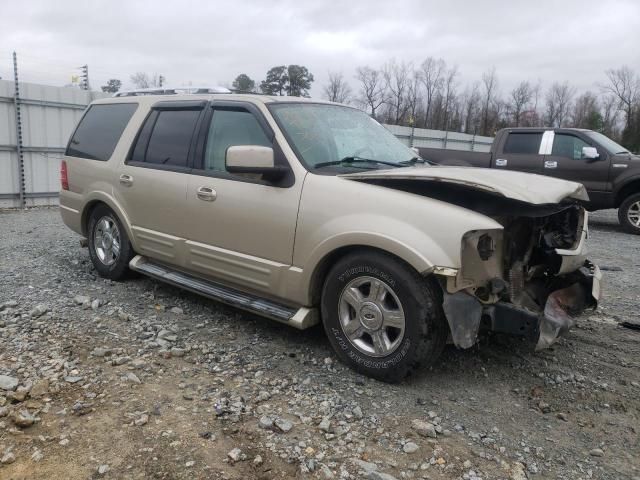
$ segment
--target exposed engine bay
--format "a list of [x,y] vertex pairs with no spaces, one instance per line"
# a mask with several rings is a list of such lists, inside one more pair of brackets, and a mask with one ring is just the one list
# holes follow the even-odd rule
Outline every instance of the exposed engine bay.
[[382,179],[369,182],[437,199],[481,213],[492,218],[502,225],[503,229],[469,231],[462,239],[461,252],[461,266],[455,275],[443,276],[444,310],[450,325],[453,343],[462,349],[474,345],[480,328],[524,336],[533,341],[538,349],[547,347],[575,324],[574,316],[591,307],[595,307],[600,295],[600,271],[586,259],[585,241],[587,234],[588,214],[578,201],[571,199],[551,204],[532,204],[500,196],[467,186],[440,182]]

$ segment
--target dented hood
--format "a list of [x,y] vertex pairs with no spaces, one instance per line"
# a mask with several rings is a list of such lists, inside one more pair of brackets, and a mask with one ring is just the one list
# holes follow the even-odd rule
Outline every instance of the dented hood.
[[469,167],[443,166],[413,166],[408,167],[380,170],[375,170],[339,175],[347,179],[365,181],[369,180],[379,184],[384,184],[384,179],[395,180],[406,180],[461,185],[473,190],[488,192],[508,198],[536,205],[558,203],[567,198],[588,201],[588,195],[582,184],[540,175],[520,172]]

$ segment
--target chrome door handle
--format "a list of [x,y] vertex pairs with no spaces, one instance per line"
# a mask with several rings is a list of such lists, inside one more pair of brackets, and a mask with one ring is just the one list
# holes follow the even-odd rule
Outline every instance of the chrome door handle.
[[557,168],[557,161],[545,161],[544,164],[545,168]]
[[122,174],[119,179],[120,183],[125,186],[131,186],[133,183],[133,177],[129,175],[125,174]]
[[217,196],[216,192],[212,188],[203,186],[202,186],[197,189],[196,194],[199,199],[204,201],[208,201],[212,202],[212,201],[216,200]]
[[503,159],[500,158],[496,159],[495,164],[497,166],[507,166],[508,162],[507,159]]

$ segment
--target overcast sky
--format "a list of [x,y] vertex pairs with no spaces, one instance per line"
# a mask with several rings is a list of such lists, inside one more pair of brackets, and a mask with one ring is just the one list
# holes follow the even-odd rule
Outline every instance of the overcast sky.
[[306,65],[316,78],[311,95],[320,96],[329,71],[342,71],[355,88],[354,68],[363,64],[378,67],[391,58],[418,64],[427,56],[443,57],[449,65],[458,65],[461,85],[480,79],[482,72],[495,65],[501,90],[506,92],[521,80],[542,81],[544,85],[566,79],[582,91],[604,81],[604,70],[625,64],[640,72],[640,0],[602,1],[536,0],[398,1],[332,1],[326,0],[270,1],[123,1],[11,0],[3,2],[0,35],[0,77],[12,78],[11,51],[18,51],[22,80],[57,85],[67,84],[79,65],[89,64],[91,87],[103,85],[108,78],[117,78],[130,85],[129,76],[136,71],[163,73],[169,85],[200,85],[229,84],[238,73],[246,73],[259,82],[271,66],[292,63]]

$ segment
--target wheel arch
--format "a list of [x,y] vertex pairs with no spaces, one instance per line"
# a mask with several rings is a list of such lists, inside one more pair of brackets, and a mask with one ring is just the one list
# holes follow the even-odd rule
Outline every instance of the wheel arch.
[[130,242],[133,244],[134,241],[128,217],[113,198],[101,192],[94,192],[89,198],[81,213],[81,226],[83,234],[87,238],[89,234],[88,229],[88,224],[91,213],[97,206],[103,204],[113,211],[122,225],[125,229]]
[[618,209],[627,197],[633,194],[640,193],[640,177],[635,177],[624,184],[619,188],[615,195],[614,207]]

